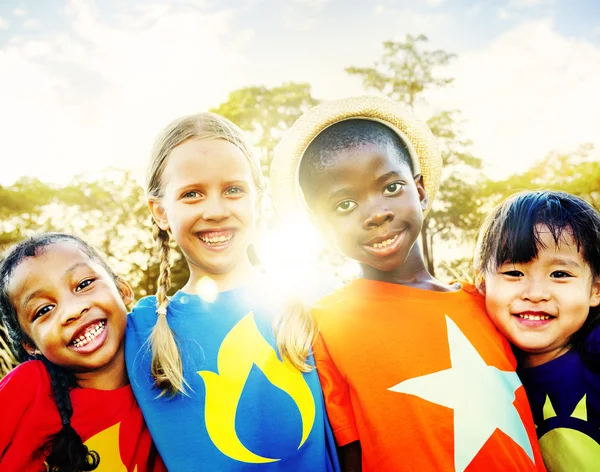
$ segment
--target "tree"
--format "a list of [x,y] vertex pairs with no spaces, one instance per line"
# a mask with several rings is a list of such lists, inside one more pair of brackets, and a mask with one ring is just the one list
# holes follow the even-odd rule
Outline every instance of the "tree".
[[482,196],[492,205],[517,192],[527,190],[546,189],[564,191],[583,198],[600,212],[600,162],[593,157],[594,147],[590,144],[584,144],[574,151],[565,153],[555,151],[551,152],[543,159],[536,163],[525,172],[511,175],[504,180],[496,181],[489,181],[482,189]]
[[[423,250],[429,272],[435,274],[433,251],[434,240],[461,239],[473,230],[474,223],[479,217],[475,182],[481,181],[481,160],[470,153],[471,142],[463,137],[460,128],[459,111],[441,111],[427,120],[427,124],[438,139],[444,164],[443,177],[436,203],[424,221],[422,234]],[[424,95],[427,90],[448,86],[453,82],[453,78],[436,76],[436,70],[446,66],[457,56],[442,50],[423,50],[422,46],[428,42],[427,37],[423,35],[415,36],[407,35],[403,41],[384,41],[382,58],[371,67],[366,68],[350,67],[345,69],[349,74],[361,77],[364,89],[376,91],[406,105],[412,110],[418,105],[427,104]]]
[[243,129],[253,135],[256,146],[260,152],[263,168],[267,174],[273,155],[274,147],[281,138],[283,133],[306,111],[319,103],[311,94],[311,86],[307,83],[299,83],[289,82],[273,88],[269,88],[262,86],[253,86],[239,89],[230,93],[227,100],[211,110],[229,119]]

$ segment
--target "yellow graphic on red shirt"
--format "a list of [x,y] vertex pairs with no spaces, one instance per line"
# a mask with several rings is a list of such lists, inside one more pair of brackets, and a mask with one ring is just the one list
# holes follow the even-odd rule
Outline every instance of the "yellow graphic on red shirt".
[[235,460],[248,463],[267,463],[281,460],[277,458],[263,457],[247,449],[238,438],[235,428],[236,413],[239,401],[253,365],[257,366],[264,374],[271,384],[287,393],[293,400],[297,406],[301,416],[302,426],[302,436],[298,449],[304,444],[312,429],[315,417],[315,405],[312,393],[303,376],[287,359],[280,361],[272,346],[264,339],[255,323],[254,316],[251,311],[235,325],[224,339],[219,349],[217,363],[218,373],[207,371],[198,372],[206,384],[206,396],[205,419],[208,433],[216,447],[224,454]]
[[[119,439],[120,427],[120,423],[118,423],[98,433],[90,438],[84,443],[90,451],[95,451],[100,456],[100,462],[99,467],[95,470],[98,472],[108,471],[113,472],[128,472],[127,467],[123,463],[120,454]],[[138,470],[136,465],[133,472]]]
[[600,440],[600,432],[588,423],[586,396],[585,394],[569,416],[558,415],[549,397],[547,395],[543,408],[544,424],[538,425],[538,429],[543,428],[539,441],[546,467],[549,472],[579,471],[590,472],[598,470],[598,461],[600,457],[600,444],[596,441]]

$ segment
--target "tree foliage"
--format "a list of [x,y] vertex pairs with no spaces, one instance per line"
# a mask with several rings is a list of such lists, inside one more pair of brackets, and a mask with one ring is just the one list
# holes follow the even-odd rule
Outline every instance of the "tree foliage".
[[288,82],[272,88],[261,86],[253,86],[244,88],[231,92],[227,100],[211,110],[229,119],[253,136],[255,145],[261,154],[261,161],[265,172],[269,169],[274,147],[281,138],[283,133],[306,111],[319,103],[311,94],[311,86],[307,83]]

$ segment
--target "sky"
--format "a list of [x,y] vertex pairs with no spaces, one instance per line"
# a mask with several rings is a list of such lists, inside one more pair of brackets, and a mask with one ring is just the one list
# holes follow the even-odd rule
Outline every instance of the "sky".
[[487,174],[498,179],[523,170],[552,151],[571,152],[586,142],[596,144],[596,158],[600,159],[600,8],[598,0],[374,0],[175,0],[158,2],[151,0],[1,0],[0,5],[0,140],[1,158],[0,185],[10,185],[25,175],[48,182],[65,183],[78,173],[91,174],[107,167],[132,169],[142,175],[155,136],[171,119],[220,105],[232,90],[252,85],[276,86],[288,81],[311,83],[314,97],[325,100],[365,93],[358,78],[344,72],[347,66],[370,67],[380,58],[384,40],[402,40],[406,34],[425,34],[429,39],[428,48],[445,50],[458,56],[442,73],[455,79],[451,87],[428,94],[429,107],[416,110],[423,120],[433,111],[460,109],[463,131],[473,142],[473,152],[483,160]]

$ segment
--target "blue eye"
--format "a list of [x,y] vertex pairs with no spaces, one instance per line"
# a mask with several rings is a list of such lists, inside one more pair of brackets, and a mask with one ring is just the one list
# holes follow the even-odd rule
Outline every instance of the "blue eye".
[[187,191],[189,192],[185,192],[182,196],[182,198],[197,198],[201,196],[201,195],[199,192],[195,191]]
[[356,203],[350,200],[346,200],[341,202],[333,209],[337,212],[344,213],[346,213],[352,211],[357,205]]
[[404,186],[399,182],[394,182],[392,183],[387,185],[384,189],[383,194],[386,196],[392,196],[397,195],[401,191]]
[[244,189],[238,186],[234,186],[229,188],[225,191],[226,195],[240,195],[244,193],[245,193]]

